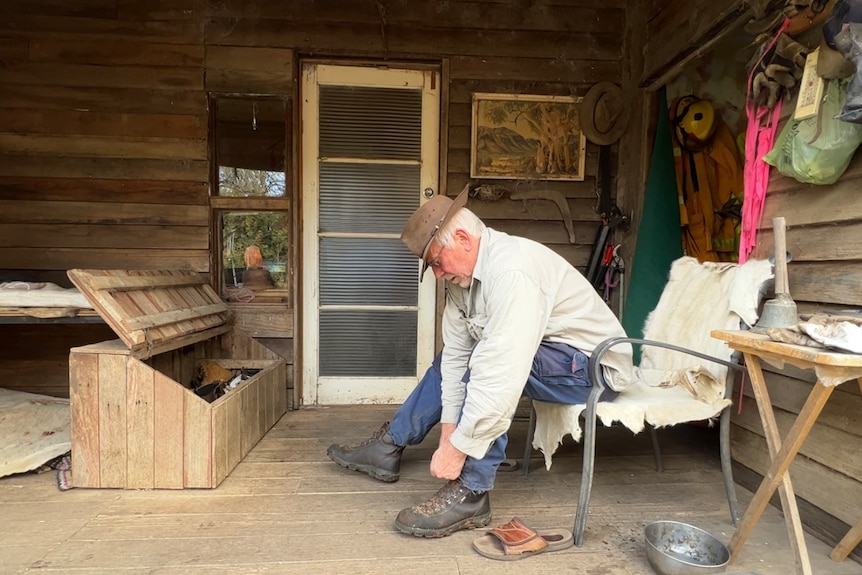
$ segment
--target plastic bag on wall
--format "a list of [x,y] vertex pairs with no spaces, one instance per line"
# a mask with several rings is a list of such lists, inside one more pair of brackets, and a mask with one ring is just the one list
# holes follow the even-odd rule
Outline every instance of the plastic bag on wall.
[[845,104],[838,117],[845,122],[862,123],[862,0],[837,0],[823,26],[822,31],[824,43],[841,54],[855,72],[847,89],[847,95]]
[[862,141],[862,124],[851,123],[836,119],[845,103],[847,81],[830,80],[827,85],[819,113],[814,117],[799,121],[791,119],[787,122],[778,137],[772,150],[763,158],[765,162],[777,168],[780,173],[794,178],[803,183],[822,184],[831,184],[838,180],[850,163],[855,151]]
[[845,24],[841,35],[847,35],[849,44],[844,53],[845,57],[855,65],[856,73],[851,79],[848,88],[846,101],[843,108],[838,116],[839,120],[862,124],[862,24],[858,23]]

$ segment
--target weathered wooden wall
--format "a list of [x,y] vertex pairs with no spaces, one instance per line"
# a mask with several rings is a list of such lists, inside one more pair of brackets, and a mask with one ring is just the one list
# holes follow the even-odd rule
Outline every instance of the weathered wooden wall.
[[[857,152],[851,165],[839,181],[832,185],[803,184],[772,171],[765,204],[762,225],[758,233],[755,257],[768,258],[773,252],[772,217],[783,216],[787,222],[787,249],[793,255],[788,267],[790,292],[801,314],[819,311],[835,312],[862,308],[862,206],[858,192],[862,184],[862,153]],[[801,510],[805,522],[833,545],[843,537],[849,526],[862,519],[862,396],[856,381],[850,381],[835,389],[790,470],[797,497],[804,501]],[[736,474],[741,483],[754,490],[768,466],[768,449],[750,386],[745,386],[741,413],[732,418],[733,457],[735,461],[754,472],[753,476]],[[769,368],[766,378],[778,425],[785,434],[801,408],[815,380],[812,373],[790,368],[783,370]],[[862,561],[862,545],[852,555]]]
[[107,324],[31,324],[2,324],[0,328],[0,387],[33,393],[38,393],[59,397],[69,397],[69,351],[71,347],[93,343],[116,338]]
[[[625,0],[461,0],[442,2],[315,0],[288,1],[122,0],[9,0],[0,23],[0,263],[0,278],[16,275],[65,283],[66,268],[190,268],[208,275],[213,267],[213,209],[232,209],[222,198],[209,198],[208,92],[271,94],[296,97],[296,62],[305,57],[336,60],[437,63],[441,68],[448,98],[443,114],[443,183],[450,192],[460,190],[469,176],[471,93],[494,92],[582,96],[596,81],[624,82],[627,11]],[[585,267],[600,218],[595,211],[597,148],[589,143],[584,182],[495,182],[517,190],[552,189],[565,195],[575,219],[576,244],[570,244],[559,210],[551,200],[473,202],[472,207],[493,226],[545,242],[578,266]],[[22,340],[25,331],[5,330],[0,344],[29,349],[57,328],[42,326],[43,333]],[[55,392],[64,386],[56,380],[43,388]],[[629,156],[637,156],[641,145],[629,143]],[[614,166],[619,158],[619,143],[612,150]],[[288,153],[295,166],[297,151]]]
[[[803,184],[772,169],[753,257],[766,258],[773,254],[772,218],[782,216],[787,222],[786,248],[793,255],[788,270],[790,292],[798,307],[799,313],[828,312],[862,308],[862,204],[859,200],[859,189],[862,184],[862,153],[857,153],[847,171],[834,185]],[[862,397],[859,385],[851,380],[835,390],[792,466],[791,473],[804,521],[831,544],[837,543],[850,527],[862,518]],[[764,433],[749,386],[745,390],[741,413],[733,419],[733,458],[741,465],[753,471],[753,478],[741,472],[739,481],[753,489],[767,469],[768,455]],[[779,428],[786,434],[815,381],[812,373],[790,368],[783,370],[770,368],[766,376]],[[812,48],[819,44],[820,29],[814,28],[796,35],[797,40]],[[795,99],[782,107],[783,125],[795,109]],[[852,556],[862,561],[861,544]]]
[[[793,255],[789,267],[790,291],[801,313],[862,308],[862,206],[858,191],[862,181],[862,153],[857,153],[852,165],[836,184],[827,186],[803,184],[772,171],[753,258],[770,258],[773,248],[772,217],[783,216],[787,222],[787,248]],[[805,525],[833,546],[862,516],[862,396],[858,384],[851,381],[836,389],[790,470]],[[713,69],[721,69],[714,59],[738,53],[746,36],[726,25],[736,19],[737,26],[746,4],[732,0],[685,2],[678,0],[651,0],[648,7],[649,35],[645,45],[642,85],[659,88],[667,77],[678,73],[687,63],[712,64]],[[732,449],[736,481],[754,491],[768,468],[769,453],[750,385],[737,385],[734,398],[740,398],[732,419]],[[780,370],[765,365],[767,382],[780,430],[786,433],[814,383],[813,374],[792,368]],[[739,92],[728,105],[735,106],[745,98],[746,71],[741,68],[736,78]],[[811,29],[796,38],[813,48],[819,42],[819,29]],[[719,79],[709,77],[700,88],[715,96],[719,92],[706,85]],[[785,121],[794,108],[795,100],[784,104]],[[858,547],[852,557],[862,561],[862,547]],[[725,86],[734,79],[727,75],[721,80]]]
[[650,89],[660,88],[670,79],[691,59],[695,57],[735,25],[749,19],[748,3],[741,0],[647,0],[648,35],[643,48],[644,61],[640,85]]
[[[87,0],[67,2],[13,0],[5,4],[0,33],[0,279],[46,280],[70,286],[64,271],[71,268],[191,268],[207,274],[210,267],[206,95],[204,89],[204,53],[202,15],[199,2],[141,3],[122,0]],[[28,326],[5,325],[0,332],[4,386],[54,395],[68,395],[68,347],[114,338],[107,326],[36,324]]]
[[67,3],[14,1],[6,4],[0,28],[0,85],[0,230],[0,272],[17,269],[51,273],[60,278],[68,268],[190,267],[203,273],[209,270],[208,213],[207,111],[203,69],[204,58],[203,27],[197,0],[186,0],[148,10],[146,4],[122,0],[85,0]]
[[[598,80],[621,82],[623,35],[626,24],[623,1],[568,0],[560,2],[510,2],[492,0],[437,3],[385,2],[261,2],[251,8],[246,2],[226,1],[214,6],[206,26],[207,60],[214,47],[224,51],[251,50],[280,46],[291,47],[299,56],[413,62],[441,63],[449,105],[443,112],[444,168],[443,191],[458,192],[469,179],[472,92],[491,92],[582,96]],[[490,181],[518,191],[538,189],[558,190],[567,198],[575,219],[577,243],[570,245],[558,208],[550,201],[474,201],[470,206],[497,229],[529,236],[548,244],[578,266],[586,266],[599,218],[595,211],[596,148],[590,143],[584,182],[522,182]]]

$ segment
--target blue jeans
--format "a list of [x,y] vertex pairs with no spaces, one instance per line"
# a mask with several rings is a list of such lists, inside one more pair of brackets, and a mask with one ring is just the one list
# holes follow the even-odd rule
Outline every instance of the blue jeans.
[[[588,358],[580,351],[565,344],[543,341],[537,351],[523,393],[530,398],[553,403],[572,404],[584,404],[592,386],[589,375]],[[402,446],[416,445],[422,442],[427,434],[440,420],[442,411],[440,362],[442,357],[438,354],[424,376],[405,401],[396,411],[390,424],[389,433],[395,443]],[[495,440],[484,457],[479,459],[468,456],[459,478],[462,484],[477,493],[492,490],[498,466],[504,461],[508,437],[505,433]],[[603,396],[602,400],[611,400],[616,394],[608,389]],[[463,377],[469,388],[469,370]]]

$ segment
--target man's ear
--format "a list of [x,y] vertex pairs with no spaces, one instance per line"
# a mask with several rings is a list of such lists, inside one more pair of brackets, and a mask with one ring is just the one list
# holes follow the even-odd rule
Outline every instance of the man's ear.
[[468,233],[464,230],[459,228],[455,230],[454,234],[454,238],[460,243],[464,251],[469,252],[473,250],[476,244],[474,238]]

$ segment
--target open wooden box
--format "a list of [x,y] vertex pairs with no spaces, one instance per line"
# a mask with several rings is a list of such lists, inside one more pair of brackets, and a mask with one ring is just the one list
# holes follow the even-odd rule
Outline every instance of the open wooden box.
[[[68,276],[121,339],[70,349],[70,393],[73,484],[77,487],[114,488],[216,488],[285,412],[287,403],[285,361],[232,325],[230,310],[198,273],[184,270],[69,270]],[[195,394],[190,385],[198,366],[204,361],[214,361],[226,369],[260,370],[211,403]]]

